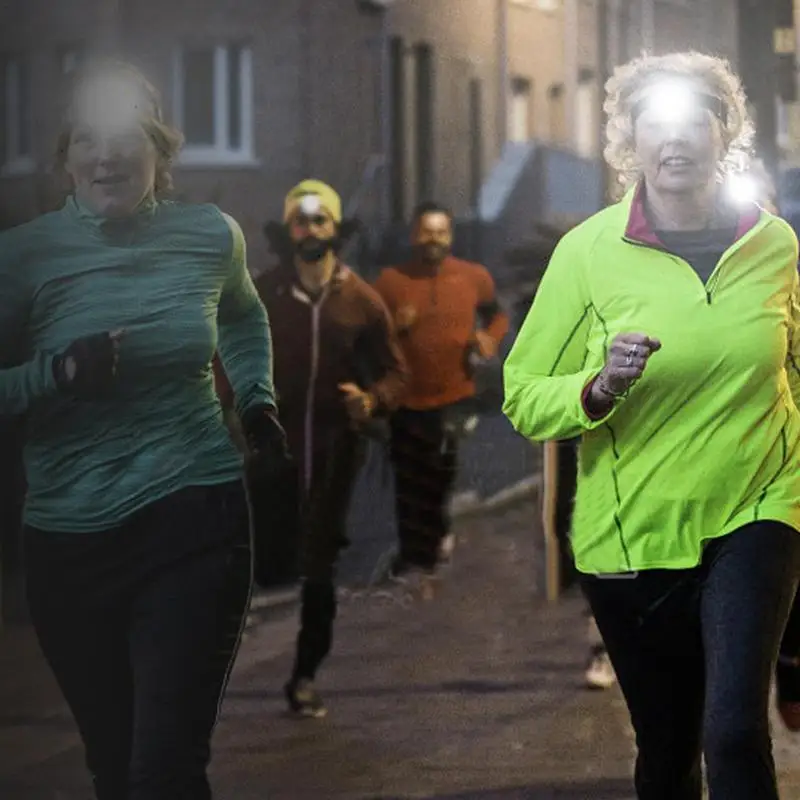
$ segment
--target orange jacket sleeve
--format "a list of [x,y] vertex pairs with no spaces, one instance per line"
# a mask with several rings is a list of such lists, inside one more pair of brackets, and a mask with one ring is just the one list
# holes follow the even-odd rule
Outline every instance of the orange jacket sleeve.
[[506,312],[502,310],[497,298],[495,284],[491,275],[485,267],[479,266],[477,271],[479,305],[478,312],[484,325],[484,330],[498,345],[507,334],[509,329],[509,318]]

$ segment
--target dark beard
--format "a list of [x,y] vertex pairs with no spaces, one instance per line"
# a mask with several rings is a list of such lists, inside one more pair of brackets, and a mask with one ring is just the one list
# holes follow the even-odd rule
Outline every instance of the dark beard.
[[330,251],[335,250],[336,246],[335,239],[320,239],[316,237],[310,236],[296,243],[295,248],[295,253],[300,259],[306,263],[315,263],[323,259]]
[[421,261],[430,264],[438,264],[449,255],[450,250],[447,246],[438,244],[425,244],[416,246],[417,253]]

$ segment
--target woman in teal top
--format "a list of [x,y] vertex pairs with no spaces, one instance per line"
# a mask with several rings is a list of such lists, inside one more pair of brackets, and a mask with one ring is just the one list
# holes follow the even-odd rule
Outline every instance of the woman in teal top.
[[210,799],[206,773],[210,740],[249,600],[251,577],[248,507],[241,480],[241,458],[228,436],[212,384],[211,357],[218,349],[232,384],[250,445],[264,458],[285,457],[282,431],[276,422],[268,319],[246,269],[244,240],[237,223],[212,206],[169,203],[159,198],[169,186],[169,166],[180,145],[180,135],[163,123],[156,91],[135,70],[116,64],[86,71],[75,84],[57,154],[75,189],[62,208],[3,234],[0,240],[0,346],[2,363],[16,365],[0,371],[0,413],[27,416],[25,459],[28,489],[24,515],[29,606],[40,643],[78,724],[98,800]]

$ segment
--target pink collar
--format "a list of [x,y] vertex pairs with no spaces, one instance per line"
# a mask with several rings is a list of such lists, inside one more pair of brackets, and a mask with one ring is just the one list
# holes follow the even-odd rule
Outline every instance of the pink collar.
[[[645,190],[644,182],[640,182],[635,188],[632,200],[624,237],[629,240],[663,250],[664,245],[658,238],[649,221],[645,212],[644,198]],[[738,241],[759,222],[761,211],[757,204],[751,203],[740,213],[734,241]]]

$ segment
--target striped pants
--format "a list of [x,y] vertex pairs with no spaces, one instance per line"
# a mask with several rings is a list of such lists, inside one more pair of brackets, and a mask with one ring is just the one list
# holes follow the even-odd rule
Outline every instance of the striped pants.
[[403,409],[392,417],[391,459],[394,467],[397,523],[400,559],[410,566],[431,569],[436,566],[441,542],[450,530],[449,506],[457,475],[457,441],[444,430],[444,412],[440,409],[417,411]]

